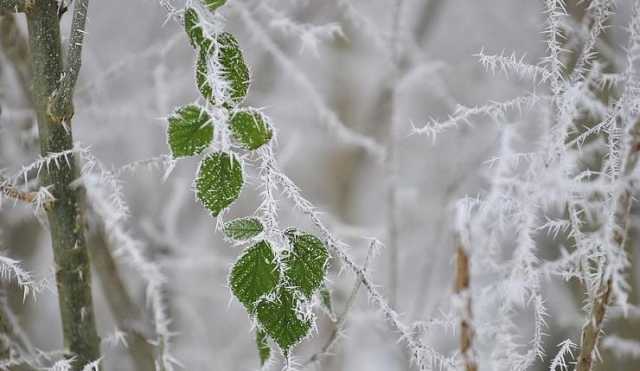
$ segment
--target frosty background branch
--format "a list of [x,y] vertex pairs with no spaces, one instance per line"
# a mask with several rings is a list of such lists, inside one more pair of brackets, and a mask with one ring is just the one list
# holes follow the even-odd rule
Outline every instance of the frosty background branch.
[[640,141],[640,0],[286,0],[152,0],[136,1],[0,0],[0,370],[464,370],[637,371],[640,367],[640,277],[638,185]]

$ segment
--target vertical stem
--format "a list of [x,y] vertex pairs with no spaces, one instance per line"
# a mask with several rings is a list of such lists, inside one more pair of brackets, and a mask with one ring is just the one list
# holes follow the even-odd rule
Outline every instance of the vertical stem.
[[469,258],[459,237],[458,246],[456,254],[456,268],[454,292],[463,300],[462,307],[462,313],[460,325],[460,329],[461,333],[459,346],[463,360],[465,371],[477,371],[478,367],[474,356],[472,346],[475,333],[472,324],[472,315],[470,285],[470,267]]
[[581,342],[581,347],[575,371],[588,371],[592,370],[593,353],[598,343],[599,335],[601,331],[601,327],[606,311],[607,306],[610,298],[611,285],[611,281],[609,280],[599,288],[591,303],[592,307],[588,318],[582,329]]
[[[68,162],[59,163],[59,166],[51,166],[42,175],[42,184],[49,187],[56,200],[47,211],[54,257],[60,310],[63,329],[64,345],[69,357],[75,357],[73,371],[80,371],[85,364],[99,359],[99,338],[96,330],[91,292],[91,279],[88,255],[84,232],[83,199],[81,188],[69,185],[79,176],[74,159],[71,155]],[[62,61],[57,2],[52,0],[39,0],[27,15],[27,20],[33,72],[33,100],[37,115],[42,156],[74,148],[69,118],[64,125],[58,122],[54,122],[47,112],[50,97],[58,87],[62,72]]]
[[390,252],[389,261],[389,300],[392,307],[396,307],[397,301],[399,253],[398,248],[398,224],[396,210],[397,212],[397,176],[398,178],[397,164],[395,118],[395,104],[394,100],[395,92],[395,82],[391,82],[392,86],[388,89],[389,99],[389,120],[387,136],[385,165],[386,185],[386,199],[387,245]]
[[[607,241],[611,247],[623,250],[626,243],[632,203],[631,182],[628,178],[636,168],[640,151],[640,120],[636,120],[628,131],[627,136],[626,150],[623,160],[623,171],[621,180],[624,184],[625,189],[621,191],[614,203],[613,226]],[[601,280],[591,302],[591,310],[588,318],[582,329],[581,342],[581,347],[575,371],[591,371],[594,354],[602,327],[602,323],[611,297],[612,285],[611,277]]]
[[395,307],[397,303],[399,253],[398,238],[398,224],[396,212],[397,206],[397,179],[398,175],[397,162],[397,144],[396,121],[395,102],[396,88],[401,68],[401,62],[400,21],[402,10],[403,0],[396,0],[393,11],[392,26],[390,44],[392,68],[391,77],[385,90],[384,95],[389,94],[388,99],[388,107],[386,107],[388,122],[385,165],[386,181],[387,237],[387,246],[390,251],[389,264],[389,301],[391,306]]
[[89,238],[90,244],[89,251],[92,264],[100,281],[104,295],[118,329],[126,333],[128,345],[127,350],[135,367],[135,371],[156,371],[153,346],[147,339],[152,338],[152,329],[145,319],[144,313],[138,306],[131,297],[124,282],[108,245],[109,243],[104,229],[102,225],[95,231],[94,238]]

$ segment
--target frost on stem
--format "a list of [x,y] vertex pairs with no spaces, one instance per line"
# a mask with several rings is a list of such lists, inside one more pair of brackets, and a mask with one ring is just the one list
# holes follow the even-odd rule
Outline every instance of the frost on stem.
[[566,360],[567,355],[573,359],[573,351],[577,346],[569,338],[558,344],[559,349],[557,354],[552,360],[550,364],[549,371],[570,371],[569,366],[572,362]]
[[164,289],[167,280],[160,268],[146,257],[147,253],[145,244],[132,236],[129,230],[129,208],[125,200],[122,182],[113,171],[109,170],[87,149],[81,153],[84,164],[81,172],[83,181],[91,208],[99,217],[104,225],[105,232],[110,244],[115,249],[111,252],[115,257],[123,259],[141,275],[145,286],[145,296],[153,318],[153,339],[145,339],[157,348],[156,365],[166,371],[173,371],[180,362],[172,355],[171,340],[173,333],[169,328],[171,321],[167,314],[166,301]]
[[478,369],[473,348],[473,341],[475,334],[472,321],[473,321],[471,304],[470,277],[470,270],[469,257],[460,237],[457,240],[455,281],[454,292],[456,295],[461,315],[460,326],[460,352],[462,356],[465,371],[477,371]]

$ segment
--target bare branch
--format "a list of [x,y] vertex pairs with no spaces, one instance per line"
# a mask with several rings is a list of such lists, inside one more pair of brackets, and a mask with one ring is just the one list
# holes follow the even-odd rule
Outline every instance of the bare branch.
[[0,194],[8,198],[28,203],[32,203],[36,200],[37,192],[26,192],[18,190],[15,186],[9,183],[4,178],[0,176]]
[[146,339],[152,339],[154,335],[151,327],[141,310],[130,295],[110,249],[109,242],[101,220],[89,247],[91,262],[97,273],[108,305],[114,320],[118,328],[126,333],[128,346],[127,350],[138,371],[155,371],[153,345]]
[[460,329],[461,333],[460,342],[460,352],[462,356],[465,370],[468,371],[477,371],[478,367],[473,352],[473,341],[475,336],[475,332],[472,323],[471,295],[469,290],[470,288],[470,268],[469,257],[462,242],[460,237],[458,237],[458,246],[456,254],[456,268],[454,292],[463,300],[461,309],[462,317],[460,321]]

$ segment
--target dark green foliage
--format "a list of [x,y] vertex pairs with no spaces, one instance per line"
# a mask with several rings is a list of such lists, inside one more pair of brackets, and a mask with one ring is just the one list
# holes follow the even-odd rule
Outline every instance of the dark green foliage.
[[208,156],[201,162],[195,182],[196,188],[196,194],[198,198],[214,217],[238,198],[241,189],[243,184],[243,173],[241,164],[234,154],[223,152],[217,152]]
[[216,39],[219,50],[218,61],[222,69],[222,77],[230,84],[229,99],[231,101],[225,103],[230,106],[235,106],[241,103],[245,98],[248,92],[250,81],[249,71],[244,59],[238,43],[234,36],[226,31],[218,35]]
[[294,291],[284,288],[280,288],[273,299],[269,300],[263,300],[256,306],[256,313],[259,323],[262,328],[279,346],[285,355],[289,352],[290,348],[302,340],[309,332],[312,322],[310,318],[302,318],[302,314],[298,312],[299,304],[301,304],[300,299],[296,297]]
[[226,3],[226,0],[203,0],[204,3],[211,12],[212,10],[212,12]]
[[197,12],[194,8],[186,8],[184,15],[185,30],[188,36],[193,47],[200,50],[209,51],[213,43],[213,41],[205,35],[204,29],[200,23],[200,19]]
[[258,350],[260,361],[260,365],[263,366],[267,362],[270,357],[271,350],[268,343],[268,339],[266,333],[263,331],[258,329],[256,333],[256,342]]
[[203,97],[209,101],[210,103],[215,104],[215,101],[213,97],[213,89],[208,79],[207,54],[202,52],[198,52],[198,58],[196,62],[196,69],[195,67],[196,75],[195,79],[197,87]]
[[196,105],[186,105],[175,111],[168,119],[169,123],[167,135],[168,135],[168,141],[173,157],[176,158],[195,155],[200,153],[209,146],[213,138],[213,127],[209,115],[200,107]]
[[286,267],[286,276],[289,283],[298,288],[309,299],[322,284],[325,277],[325,271],[329,255],[324,243],[316,237],[308,233],[289,228],[285,233],[292,247],[288,255],[284,258],[283,262]]
[[273,132],[266,121],[265,117],[258,111],[253,109],[243,109],[232,114],[229,125],[233,136],[237,142],[241,144],[243,148],[250,150],[254,150],[269,142],[273,136]]
[[256,302],[265,295],[270,293],[275,289],[280,277],[278,267],[275,260],[275,256],[269,243],[265,241],[261,241],[247,249],[240,259],[236,262],[231,271],[229,281],[232,292],[245,307],[249,312],[253,312]]
[[245,241],[257,236],[258,235],[263,232],[264,228],[261,222],[256,218],[239,218],[226,223],[225,222],[224,228],[224,232],[228,238],[238,241]]

